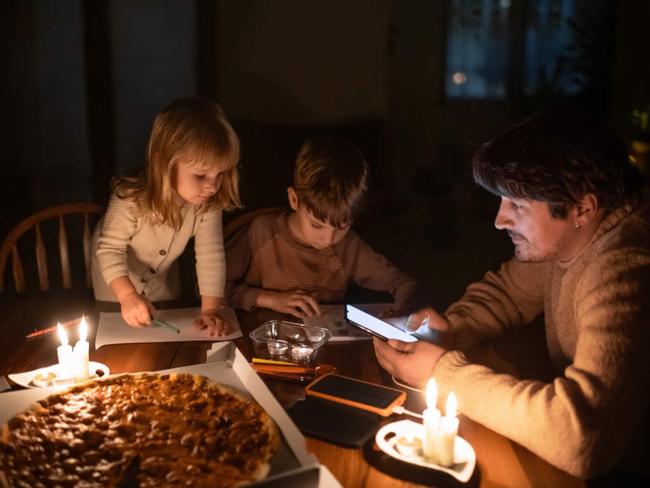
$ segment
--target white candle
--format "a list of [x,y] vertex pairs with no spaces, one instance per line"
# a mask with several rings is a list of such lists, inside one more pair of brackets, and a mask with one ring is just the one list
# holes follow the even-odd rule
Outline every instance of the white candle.
[[453,392],[448,395],[446,404],[445,415],[440,422],[440,443],[438,451],[438,461],[440,465],[447,467],[453,466],[454,462],[454,450],[455,440],[458,429],[459,421],[456,416],[457,408],[457,402],[455,394]]
[[271,356],[281,356],[286,352],[289,347],[289,343],[285,340],[277,339],[279,340],[274,340],[268,343],[268,351]]
[[436,408],[437,394],[437,385],[435,379],[431,378],[428,383],[426,389],[426,401],[427,407],[423,413],[423,419],[425,435],[424,434],[423,453],[425,457],[433,461],[437,461],[437,444],[439,444],[436,437],[439,437],[440,411]]
[[60,323],[57,323],[57,328],[58,334],[61,344],[57,349],[58,367],[58,375],[62,378],[72,378],[74,374],[73,365],[73,353],[72,348],[69,344],[67,335],[65,330]]
[[89,378],[89,344],[87,341],[87,326],[85,317],[82,317],[79,328],[79,341],[75,344],[73,352],[74,360],[74,376],[76,381],[82,381]]

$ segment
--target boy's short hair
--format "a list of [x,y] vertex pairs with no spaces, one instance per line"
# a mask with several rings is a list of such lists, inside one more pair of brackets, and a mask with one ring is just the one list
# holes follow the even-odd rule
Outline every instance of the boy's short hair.
[[597,197],[600,207],[607,212],[639,199],[645,179],[631,160],[625,144],[604,125],[571,108],[557,107],[528,118],[505,133],[482,146],[474,156],[472,164],[474,180],[490,192],[499,195],[548,202],[552,217],[562,219],[567,217],[570,206],[576,204],[585,194],[592,193]]
[[367,190],[368,166],[363,154],[356,146],[344,140],[322,137],[305,141],[299,151],[294,169],[294,185],[300,204],[304,205],[316,218],[333,226],[338,227],[352,223],[363,209],[364,198]]

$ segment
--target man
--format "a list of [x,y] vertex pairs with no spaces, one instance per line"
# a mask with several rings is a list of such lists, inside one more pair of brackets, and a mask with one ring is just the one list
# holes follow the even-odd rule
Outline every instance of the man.
[[[650,451],[642,445],[648,440],[650,383],[650,207],[643,192],[643,178],[629,159],[625,146],[607,130],[573,112],[558,110],[532,117],[480,148],[473,160],[474,181],[502,198],[494,226],[510,234],[516,255],[496,272],[488,272],[482,280],[469,286],[464,296],[441,314],[430,308],[414,313],[408,321],[412,329],[426,323],[440,334],[439,344],[374,341],[376,354],[381,365],[393,375],[421,388],[432,375],[437,381],[442,399],[453,389],[462,413],[522,445],[563,470],[584,479],[618,468],[649,474]],[[493,339],[508,329],[524,327],[542,313],[544,317],[546,341],[555,376],[549,383],[525,378],[470,361],[465,352],[484,339]]]

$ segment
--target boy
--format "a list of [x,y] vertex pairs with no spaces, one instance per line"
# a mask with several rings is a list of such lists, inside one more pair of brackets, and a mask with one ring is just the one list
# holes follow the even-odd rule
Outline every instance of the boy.
[[299,150],[294,173],[294,184],[287,189],[291,210],[261,215],[226,243],[227,263],[226,297],[229,305],[246,310],[262,307],[293,315],[300,318],[320,314],[319,302],[342,303],[347,287],[352,282],[369,290],[390,292],[395,302],[395,308],[383,312],[389,314],[413,309],[416,300],[417,282],[373,250],[349,227],[360,212],[367,188],[368,166],[360,150],[348,142],[326,138],[308,140]]

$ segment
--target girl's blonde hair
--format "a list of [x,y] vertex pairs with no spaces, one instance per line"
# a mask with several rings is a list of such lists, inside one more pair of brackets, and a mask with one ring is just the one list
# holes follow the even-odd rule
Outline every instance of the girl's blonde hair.
[[240,207],[238,164],[240,152],[239,139],[217,103],[209,99],[197,97],[177,99],[161,110],[155,119],[147,147],[147,159],[143,170],[138,176],[132,177],[121,176],[114,179],[112,184],[113,190],[118,197],[136,200],[141,210],[156,223],[167,224],[178,229],[182,223],[180,208],[175,203],[172,177],[176,165],[186,160],[200,168],[217,167],[223,169],[224,175],[220,189],[201,207],[203,211],[213,207],[229,210]]

